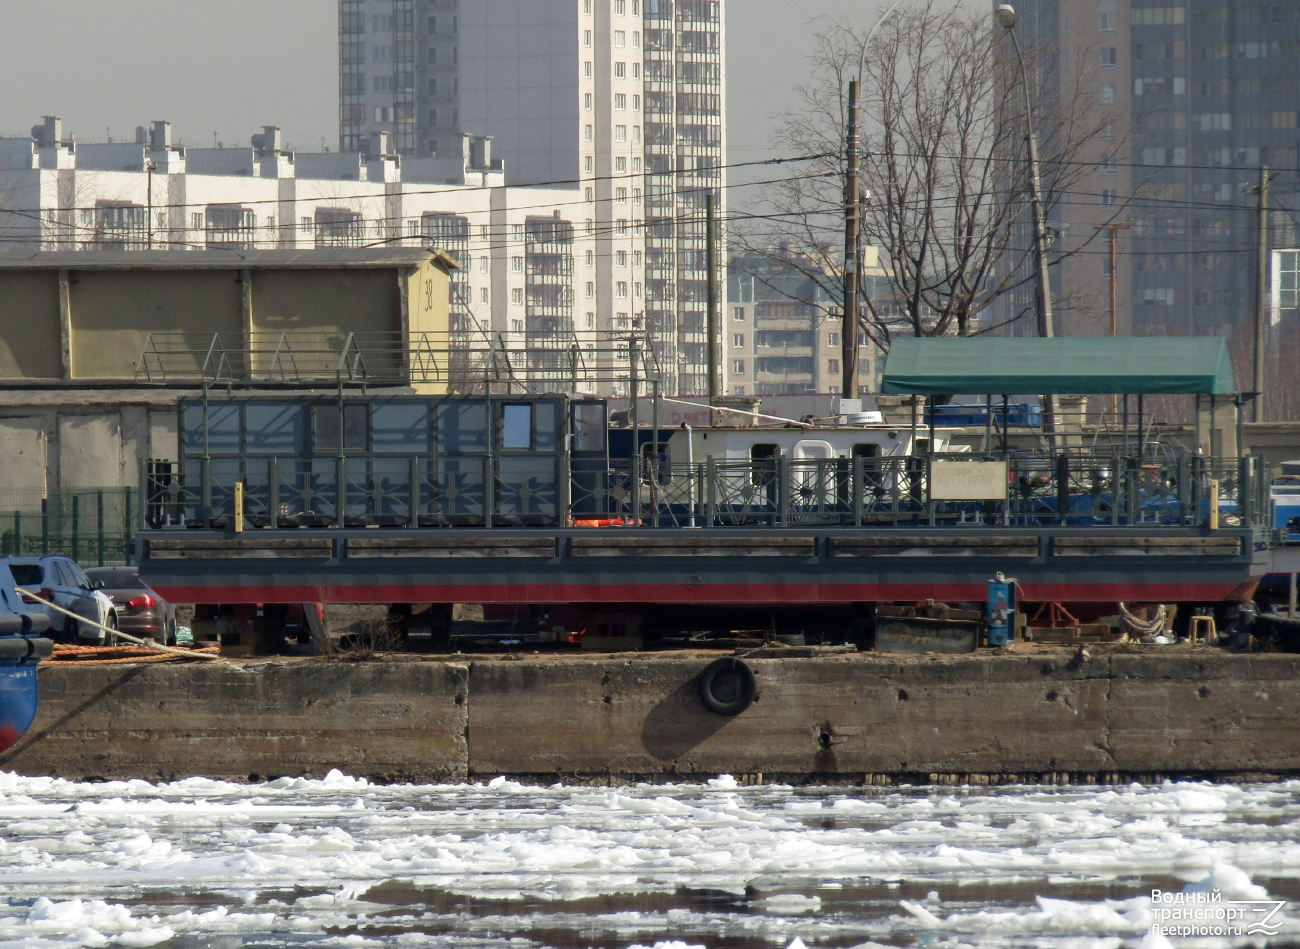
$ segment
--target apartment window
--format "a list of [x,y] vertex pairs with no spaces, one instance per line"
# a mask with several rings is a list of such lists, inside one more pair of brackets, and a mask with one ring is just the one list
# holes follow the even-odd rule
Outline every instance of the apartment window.
[[616,62],[614,65],[614,74],[615,78],[626,78],[626,63],[620,62]]
[[427,84],[428,92],[429,96],[438,96],[438,83],[436,77],[429,77]]
[[488,288],[484,287],[480,289],[480,304],[485,305],[489,304],[489,292]]
[[584,93],[584,109],[588,111],[592,110],[593,106],[593,97],[592,93]]
[[632,74],[634,79],[639,79],[641,74],[641,68],[639,63],[633,63],[632,68]]
[[1116,68],[1117,62],[1117,47],[1103,47],[1099,52],[1101,68],[1106,69]]
[[834,347],[840,345],[840,335],[837,333],[828,333],[827,340],[828,346]]
[[593,72],[592,64],[589,60],[584,63],[584,78],[592,78]]
[[634,157],[632,160],[632,169],[633,173],[640,173],[642,169],[641,167],[642,163],[640,157]]
[[641,105],[641,96],[634,94],[632,97],[632,107],[634,111],[640,111]]
[[374,123],[386,123],[392,121],[392,109],[389,107],[374,107]]
[[487,273],[489,269],[489,256],[484,256],[479,259],[479,269],[480,273]]
[[1100,168],[1101,173],[1107,175],[1113,175],[1117,173],[1117,164],[1113,155],[1107,155],[1103,157]]
[[593,126],[590,124],[584,125],[584,140],[588,142],[592,142],[594,138]]
[[585,264],[588,266],[594,266],[595,259],[593,250],[589,249],[585,252]]
[[511,304],[523,304],[524,300],[523,288],[511,288]]
[[627,267],[627,251],[620,250],[615,253],[615,262],[617,267]]
[[613,45],[617,48],[626,47],[626,32],[621,30],[615,30],[613,34]]
[[583,36],[583,46],[590,48],[592,45],[592,30],[585,30]]
[[427,33],[430,35],[437,35],[438,29],[437,16],[429,16],[427,20]]
[[617,203],[623,204],[627,203],[628,195],[628,189],[624,187],[615,188],[615,199]]
[[523,319],[511,319],[511,331],[515,333],[523,333],[525,324]]
[[1102,12],[1100,15],[1100,32],[1104,34],[1116,33],[1116,23],[1114,13],[1108,12]]
[[[313,231],[314,227],[313,217],[307,216],[300,217],[299,232],[309,233]],[[195,213],[192,219],[195,223],[196,229],[202,227],[203,218],[201,214]]]
[[628,234],[628,223],[626,219],[620,219],[616,221],[616,234],[622,236]]
[[524,273],[524,258],[519,256],[515,256],[511,258],[511,269],[513,273]]
[[626,0],[614,0],[614,11],[615,15],[626,15]]
[[1116,102],[1117,94],[1116,85],[1112,83],[1104,83],[1101,87],[1100,99],[1103,104],[1112,104]]
[[1149,305],[1175,305],[1176,291],[1171,288],[1146,288],[1143,292],[1143,303]]
[[590,330],[595,328],[595,314],[591,312],[587,312],[585,315],[585,327]]
[[633,203],[640,203],[642,199],[642,191],[638,188],[633,188]]
[[594,199],[594,192],[592,187],[584,187],[584,200],[587,202],[592,202]]
[[840,364],[838,359],[829,359],[827,363],[828,373],[833,374],[839,373],[840,369]]
[[586,219],[584,223],[585,233],[588,236],[594,236],[594,221],[591,219]]
[[641,282],[635,282],[633,285],[634,298],[641,298],[643,294],[643,288]]
[[591,299],[595,297],[595,282],[587,282],[585,286],[585,294],[586,298]]
[[[191,221],[190,228],[193,230],[203,230],[205,226],[205,220],[203,212],[191,212]],[[311,219],[303,219],[307,221]]]
[[743,348],[745,344],[745,338],[744,334],[733,334],[732,341],[733,347],[739,348]]
[[1117,189],[1102,189],[1101,194],[1101,202],[1103,206],[1114,206],[1117,202]]
[[[733,359],[733,372],[737,374],[743,374],[745,371],[745,361],[742,359]],[[738,394],[743,393],[743,389],[739,389]]]
[[618,93],[614,95],[614,108],[617,110],[626,110],[627,106],[627,98],[626,94]]
[[592,11],[592,0],[584,0],[583,11],[585,15],[591,15]]
[[620,173],[626,172],[627,168],[627,159],[624,157],[617,157],[614,161],[614,168],[615,172]]
[[633,252],[633,266],[639,268],[642,264],[642,252],[638,250]]
[[637,30],[632,33],[633,42],[632,44],[634,48],[640,48],[640,34]]
[[1115,136],[1115,125],[1113,119],[1112,121],[1108,121],[1099,134],[1099,137],[1103,139],[1113,139]]
[[627,138],[627,125],[616,125],[614,129],[614,138],[615,142],[626,142]]
[[438,127],[438,110],[434,108],[428,109],[428,125],[431,127]]
[[593,156],[588,155],[584,157],[584,172],[589,174],[593,172]]
[[520,241],[524,240],[525,232],[525,228],[523,224],[511,224],[512,240],[516,241]]
[[628,296],[628,283],[625,281],[620,281],[616,283],[616,297],[620,299],[626,299]]
[[737,321],[745,321],[745,307],[736,306],[738,307],[733,307],[733,319]]
[[480,226],[480,239],[485,240],[490,239],[490,226],[485,224]]
[[632,127],[633,133],[633,142],[638,144],[641,140],[641,128],[638,124]]

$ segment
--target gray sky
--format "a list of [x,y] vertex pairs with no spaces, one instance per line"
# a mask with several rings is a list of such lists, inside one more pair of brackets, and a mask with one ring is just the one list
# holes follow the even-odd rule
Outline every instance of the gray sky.
[[[211,145],[214,138],[226,144],[246,144],[262,124],[280,124],[293,147],[314,150],[337,141],[336,2],[330,0],[83,0],[0,0],[0,135],[25,135],[44,113],[64,116],[66,129],[83,141],[103,141],[108,128],[115,140],[133,140],[135,126],[157,119],[172,119],[176,135],[191,145]],[[792,87],[800,82],[819,17],[855,15],[865,20],[876,4],[822,0],[800,5],[784,0],[728,0],[728,90],[730,162],[750,161],[770,155],[771,118],[796,106]]]

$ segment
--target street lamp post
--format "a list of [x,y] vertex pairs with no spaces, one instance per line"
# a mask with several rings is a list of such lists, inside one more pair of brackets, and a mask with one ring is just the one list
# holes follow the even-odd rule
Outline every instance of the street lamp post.
[[[1054,338],[1054,320],[1047,257],[1047,239],[1042,198],[1039,161],[1031,98],[1026,67],[1014,28],[1016,16],[1013,6],[1008,3],[1000,3],[995,10],[995,18],[1010,36],[1016,54],[1025,104],[1026,136],[1030,168],[1030,191],[1036,275],[1038,331],[1041,338]],[[1049,393],[1043,400],[1043,424],[1050,441],[1055,442],[1055,411],[1054,400]]]
[[861,238],[861,189],[859,161],[859,94],[864,73],[866,53],[874,36],[884,22],[903,0],[893,0],[871,29],[862,45],[856,79],[849,82],[846,139],[846,173],[844,206],[845,234],[841,343],[842,377],[841,394],[846,398],[857,398],[858,352],[858,308],[860,288]]

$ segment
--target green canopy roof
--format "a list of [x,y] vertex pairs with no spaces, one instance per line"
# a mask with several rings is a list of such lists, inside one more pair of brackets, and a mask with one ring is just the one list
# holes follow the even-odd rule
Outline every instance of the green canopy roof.
[[967,338],[902,338],[893,340],[882,377],[881,392],[888,394],[948,395],[957,394],[1230,394],[1236,391],[1225,340],[1219,337],[1029,338],[971,337]]

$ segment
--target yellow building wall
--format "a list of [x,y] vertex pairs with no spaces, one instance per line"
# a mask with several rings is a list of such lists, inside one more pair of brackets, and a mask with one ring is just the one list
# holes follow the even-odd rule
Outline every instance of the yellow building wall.
[[449,303],[450,275],[444,263],[435,258],[416,270],[407,278],[408,324],[412,353],[410,368],[413,386],[420,395],[442,395],[448,392],[447,375],[449,363]]
[[71,288],[72,370],[73,378],[133,379],[136,362],[150,333],[171,333],[164,344],[174,353],[168,357],[167,367],[179,371],[198,371],[215,333],[230,334],[227,347],[238,348],[242,329],[242,290],[237,271],[139,271],[123,272],[75,271]]
[[58,277],[55,271],[17,272],[0,272],[0,379],[57,379],[62,377],[61,343]]

